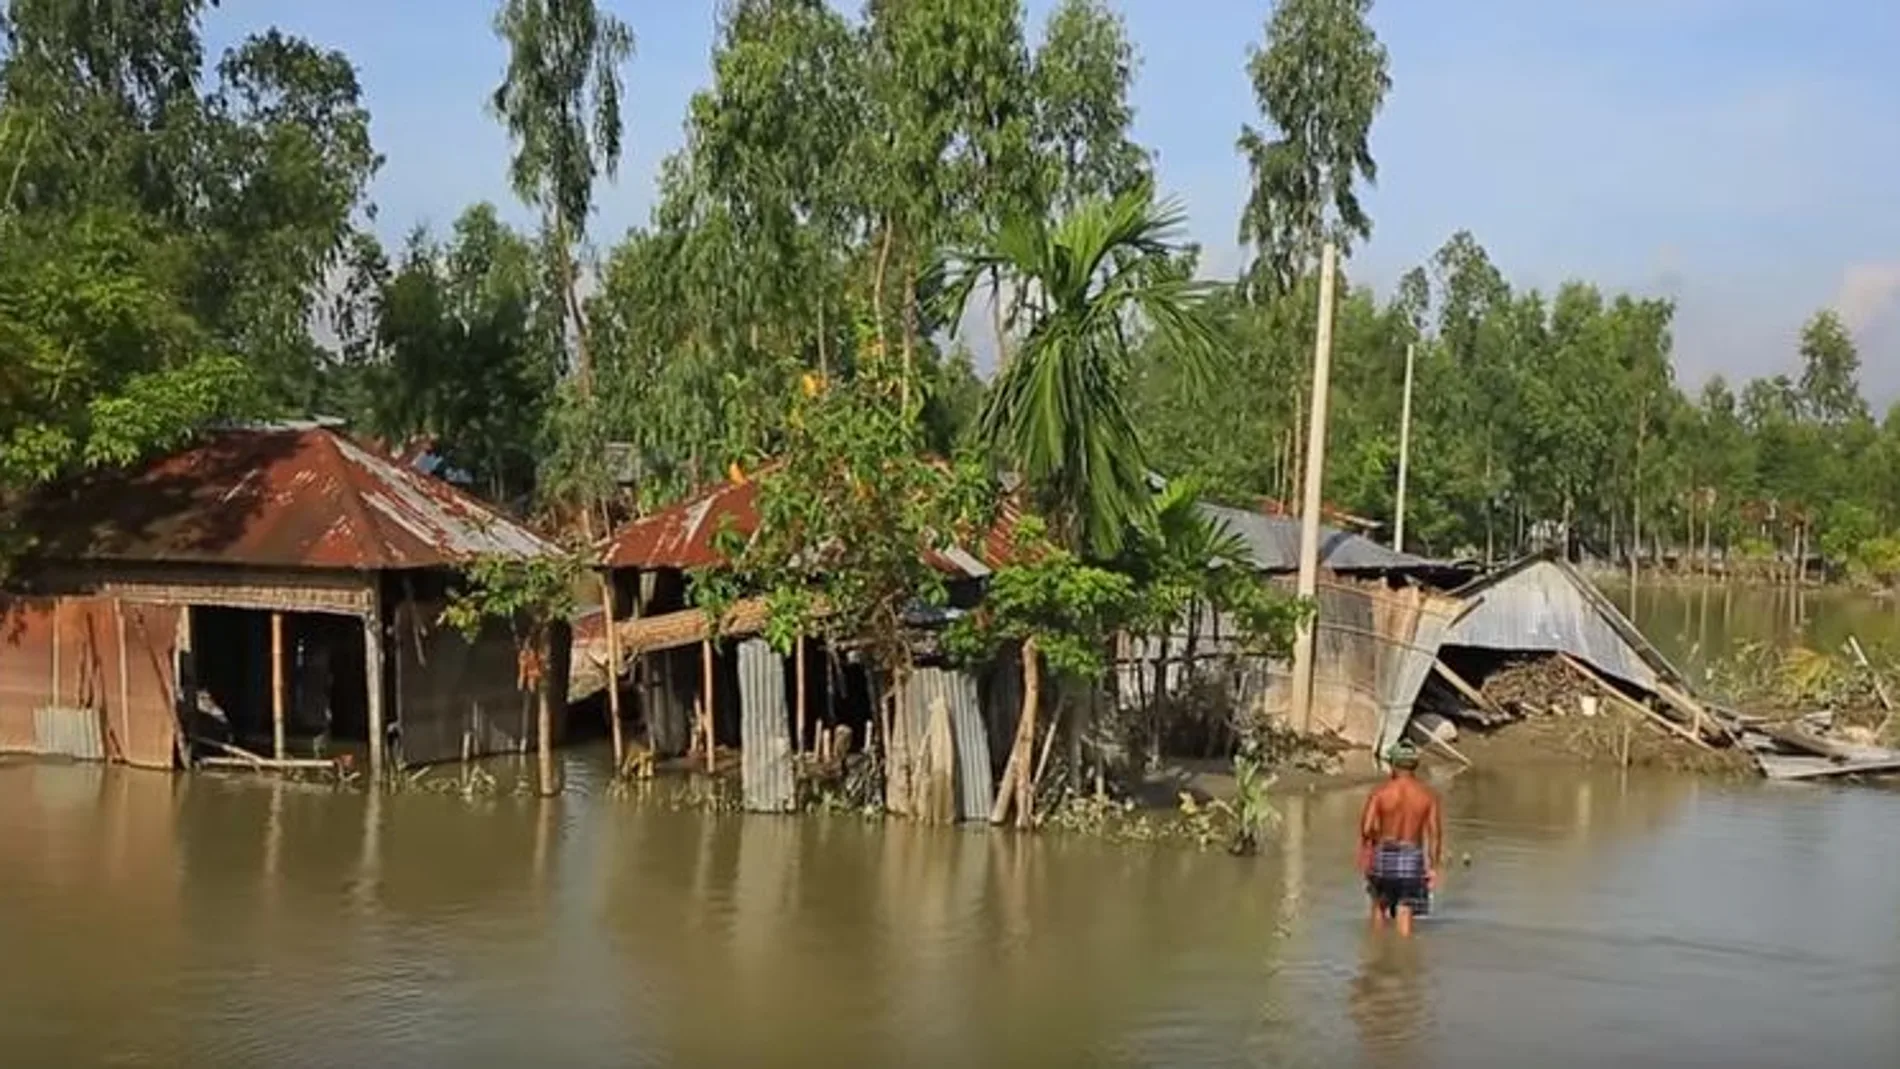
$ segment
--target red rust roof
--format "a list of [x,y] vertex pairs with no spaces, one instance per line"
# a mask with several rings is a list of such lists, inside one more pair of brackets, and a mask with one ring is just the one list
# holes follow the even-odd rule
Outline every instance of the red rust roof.
[[51,560],[196,563],[373,571],[448,566],[482,555],[537,555],[554,551],[543,539],[452,486],[416,471],[323,426],[296,425],[214,431],[190,447],[129,471],[99,472],[31,503],[26,514],[27,528],[39,536],[38,554]]
[[[759,525],[759,475],[771,470],[770,466],[742,483],[726,482],[662,510],[632,521],[606,542],[601,559],[606,568],[687,570],[712,565],[722,560],[714,548],[715,536],[726,522],[741,536],[753,535]],[[930,563],[949,574],[978,578],[1008,558],[1019,513],[1013,504],[1006,503],[975,555],[960,549],[930,554]]]

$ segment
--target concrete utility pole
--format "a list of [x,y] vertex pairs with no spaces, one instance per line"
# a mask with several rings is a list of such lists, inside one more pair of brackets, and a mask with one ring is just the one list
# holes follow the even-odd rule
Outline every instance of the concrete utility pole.
[[[1330,241],[1323,247],[1320,268],[1319,304],[1304,479],[1297,594],[1304,599],[1314,599],[1317,591],[1318,551],[1330,369],[1336,265],[1336,250]],[[1292,710],[1295,729],[1302,734],[1310,732],[1314,686],[1315,619],[1309,619],[1299,630],[1295,638],[1292,686]]]
[[1409,451],[1409,437],[1414,377],[1415,355],[1415,345],[1408,344],[1406,351],[1395,506],[1395,516],[1393,549],[1400,553],[1405,552],[1405,521]]

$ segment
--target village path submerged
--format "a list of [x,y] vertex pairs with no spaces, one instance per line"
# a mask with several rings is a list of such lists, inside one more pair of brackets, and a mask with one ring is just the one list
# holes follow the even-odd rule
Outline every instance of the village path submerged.
[[1900,1051],[1900,942],[1892,912],[1892,856],[1875,847],[1900,820],[1900,795],[1873,790],[1560,771],[1465,773],[1447,786],[1454,865],[1435,916],[1411,945],[1368,939],[1351,861],[1359,792],[1282,798],[1285,819],[1262,858],[821,817],[781,818],[674,812],[609,796],[598,752],[569,753],[570,792],[557,800],[341,791],[245,778],[178,777],[97,766],[0,763],[0,940],[10,963],[0,974],[0,1045],[9,1064],[128,1065],[1013,1065],[1892,1065]]

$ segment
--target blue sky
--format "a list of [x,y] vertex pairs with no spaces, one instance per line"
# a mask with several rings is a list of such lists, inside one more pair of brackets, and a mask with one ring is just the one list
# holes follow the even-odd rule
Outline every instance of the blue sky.
[[[1376,233],[1350,264],[1353,275],[1383,288],[1461,228],[1473,231],[1515,284],[1551,287],[1569,277],[1678,300],[1676,351],[1680,379],[1691,388],[1716,369],[1737,377],[1794,369],[1799,324],[1819,306],[1838,307],[1861,342],[1866,387],[1882,404],[1900,394],[1900,3],[1879,0],[1378,0],[1373,21],[1391,54],[1394,87],[1373,136],[1381,180],[1368,199]],[[381,232],[393,239],[419,222],[443,227],[469,202],[488,198],[522,219],[505,186],[507,142],[484,108],[506,58],[490,27],[490,0],[248,0],[214,12],[207,30],[214,46],[271,23],[347,52],[359,65],[385,166],[374,188]],[[1247,175],[1232,146],[1241,124],[1257,117],[1243,69],[1246,47],[1261,38],[1267,0],[1119,0],[1143,62],[1135,90],[1137,137],[1157,151],[1162,187],[1184,201],[1210,271],[1230,274],[1240,261],[1233,234]],[[601,191],[595,238],[604,243],[647,218],[658,161],[678,145],[687,98],[707,80],[716,0],[602,0],[635,28],[638,51],[627,73],[630,147],[618,183]],[[1039,27],[1053,0],[1027,0],[1032,28]]]

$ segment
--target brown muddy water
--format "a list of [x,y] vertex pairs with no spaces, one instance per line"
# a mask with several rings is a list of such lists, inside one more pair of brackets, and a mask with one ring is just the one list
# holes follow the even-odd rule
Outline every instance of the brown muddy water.
[[1358,793],[1289,797],[1269,855],[1254,859],[1059,837],[869,825],[850,818],[704,816],[607,796],[591,754],[573,756],[571,793],[550,803],[512,795],[476,801],[418,792],[380,796],[237,779],[165,776],[70,765],[0,763],[0,1066],[1446,1066],[1893,1066],[1900,1063],[1900,869],[1893,849],[1900,795],[1872,790],[1551,773],[1465,774],[1447,785],[1454,872],[1415,942],[1369,938],[1352,867]]
[[1776,648],[1798,645],[1838,654],[1850,636],[1857,637],[1871,658],[1900,660],[1900,599],[1835,586],[1798,590],[1789,587],[1643,583],[1634,587],[1606,576],[1598,585],[1659,649],[1692,677],[1699,677],[1709,664],[1749,646]]

